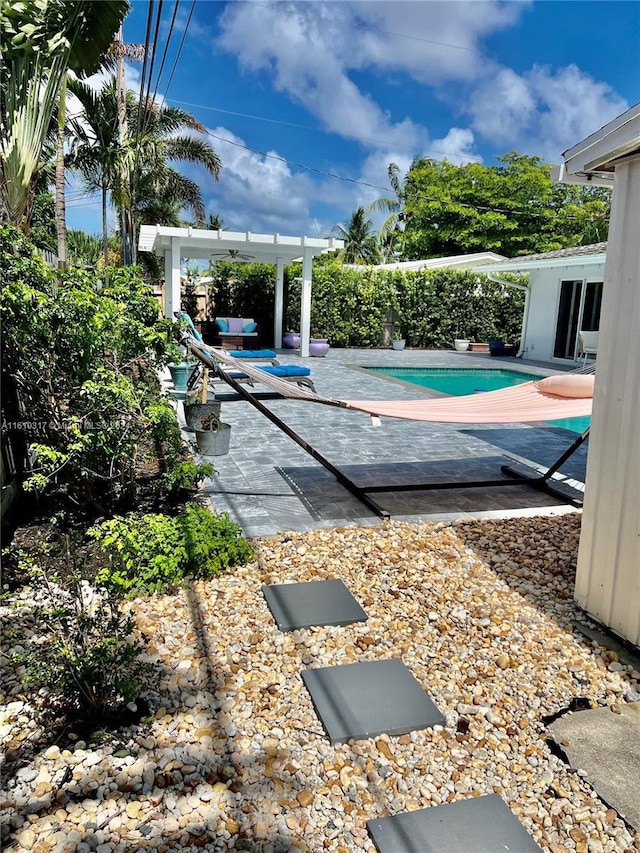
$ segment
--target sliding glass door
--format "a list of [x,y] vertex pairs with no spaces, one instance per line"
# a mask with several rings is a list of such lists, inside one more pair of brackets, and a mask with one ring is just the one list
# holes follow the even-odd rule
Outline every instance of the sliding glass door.
[[561,282],[560,296],[558,308],[554,349],[554,357],[573,360],[576,356],[577,346],[577,335],[580,330],[596,331],[599,327],[603,282],[585,282],[581,280],[566,280]]

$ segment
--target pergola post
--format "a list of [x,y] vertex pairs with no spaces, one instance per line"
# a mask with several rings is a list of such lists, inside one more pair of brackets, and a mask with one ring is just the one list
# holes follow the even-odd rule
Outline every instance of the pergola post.
[[165,317],[172,319],[175,311],[181,310],[180,268],[180,260],[181,256],[180,247],[181,242],[179,237],[172,237],[170,249],[166,250],[164,254],[165,258],[165,289],[164,308]]
[[305,249],[303,256],[301,299],[300,332],[301,334],[301,348],[300,353],[302,357],[309,357],[311,303],[312,281],[312,261],[313,255],[311,251]]
[[284,295],[284,261],[283,257],[276,257],[276,264],[275,302],[274,311],[274,347],[281,348],[283,344],[282,340],[283,336]]

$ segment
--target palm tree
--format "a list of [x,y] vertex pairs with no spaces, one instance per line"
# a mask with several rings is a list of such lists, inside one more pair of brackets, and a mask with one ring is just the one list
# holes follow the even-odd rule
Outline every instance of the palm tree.
[[373,211],[384,211],[390,213],[381,228],[379,237],[385,262],[393,260],[397,255],[397,251],[401,246],[401,238],[404,228],[404,219],[403,210],[406,198],[407,183],[412,170],[421,158],[415,157],[408,172],[403,177],[400,168],[394,161],[388,166],[388,177],[394,196],[374,200],[365,208],[365,213],[369,214]]
[[[130,238],[133,245],[136,228],[143,221],[172,225],[181,225],[180,214],[181,209],[193,210],[196,220],[203,220],[205,215],[202,194],[197,183],[180,174],[169,162],[179,161],[201,164],[217,181],[221,165],[218,155],[208,142],[188,134],[179,135],[180,129],[205,133],[205,128],[189,113],[173,107],[160,107],[148,101],[142,107],[132,93],[127,93],[127,124],[130,132],[122,144],[119,138],[116,78],[111,78],[98,93],[81,83],[69,83],[70,87],[81,103],[84,112],[71,123],[74,138],[69,165],[81,172],[88,190],[101,190],[103,205],[103,242],[106,238],[107,195],[119,210],[125,209],[131,231]],[[131,183],[124,183],[121,176],[127,172],[131,177]]]
[[373,264],[377,262],[379,257],[379,248],[377,236],[373,231],[373,224],[371,220],[366,218],[366,213],[363,207],[359,207],[352,215],[349,220],[342,225],[334,226],[333,231],[340,239],[344,240],[345,245],[339,254],[339,258],[343,263],[360,264]]
[[130,7],[127,0],[107,0],[98,4],[90,0],[34,0],[28,3],[16,3],[9,0],[0,0],[0,131],[0,217],[28,231],[36,181],[43,162],[42,151],[58,101],[64,103],[61,91],[69,68],[81,77],[97,69],[111,40]]
[[72,145],[67,164],[81,174],[85,189],[89,192],[100,191],[102,207],[102,235],[103,251],[106,267],[108,260],[108,192],[119,181],[122,170],[122,160],[126,153],[118,144],[118,115],[116,95],[115,77],[98,91],[80,81],[69,80],[68,89],[78,100],[82,108],[82,115],[73,117],[70,124]]
[[[132,225],[136,229],[149,209],[151,200],[160,200],[164,205],[173,204],[192,211],[196,221],[203,221],[205,214],[204,200],[198,184],[181,174],[168,163],[175,161],[198,164],[218,181],[221,165],[220,158],[208,141],[189,134],[178,135],[182,130],[206,134],[206,128],[189,113],[174,107],[160,107],[149,101],[141,105],[136,103],[136,114],[131,116],[129,127],[134,127],[136,120],[140,129],[133,138],[134,163],[132,188],[126,188],[117,201],[124,206],[130,205]],[[141,119],[138,123],[137,110],[141,110]]]

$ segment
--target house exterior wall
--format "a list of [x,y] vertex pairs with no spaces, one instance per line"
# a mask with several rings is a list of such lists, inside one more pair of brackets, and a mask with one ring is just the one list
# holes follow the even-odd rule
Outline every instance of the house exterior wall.
[[640,646],[640,350],[637,341],[640,318],[640,242],[637,235],[640,218],[640,157],[616,165],[605,282],[600,324],[596,380],[584,505],[575,590],[575,599],[588,613],[634,644]]
[[565,280],[603,281],[604,273],[604,264],[586,264],[570,267],[564,266],[550,267],[534,270],[530,274],[530,293],[527,324],[522,350],[523,357],[541,361],[556,362],[567,365],[567,360],[554,358],[554,350],[561,282]]

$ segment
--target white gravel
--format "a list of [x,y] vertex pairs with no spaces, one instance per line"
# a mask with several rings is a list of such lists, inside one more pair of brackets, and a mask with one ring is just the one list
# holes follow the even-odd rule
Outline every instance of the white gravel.
[[[258,561],[210,582],[194,584],[177,594],[132,603],[138,626],[149,638],[149,657],[161,670],[158,691],[148,694],[154,714],[152,722],[125,732],[125,745],[75,743],[74,749],[37,748],[42,733],[5,649],[0,725],[13,775],[5,781],[0,804],[4,844],[6,851],[198,851],[374,851],[364,825],[368,819],[497,792],[544,850],[586,853],[639,850],[639,843],[615,812],[600,801],[581,774],[572,772],[547,747],[542,717],[564,709],[574,697],[589,697],[593,704],[615,706],[638,693],[640,676],[609,651],[584,639],[570,624],[579,615],[571,602],[580,514],[569,516],[434,524],[388,523],[379,528],[348,528],[285,534],[257,541]],[[325,737],[299,673],[306,666],[324,666],[400,656],[446,717],[447,725],[396,737],[385,736],[333,747]],[[261,594],[261,584],[340,577],[370,615],[366,623],[279,633]],[[15,610],[4,606],[2,617],[15,620]],[[59,786],[67,767],[72,779]]]

